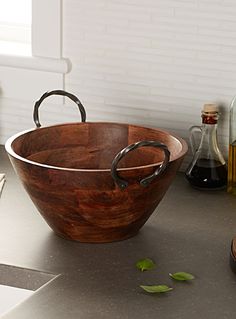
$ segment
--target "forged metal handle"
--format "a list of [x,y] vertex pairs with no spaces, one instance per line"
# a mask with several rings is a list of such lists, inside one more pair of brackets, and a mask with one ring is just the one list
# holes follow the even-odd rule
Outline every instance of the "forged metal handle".
[[157,176],[164,172],[169,162],[170,154],[170,153],[166,145],[160,142],[156,141],[140,141],[133,144],[131,144],[126,147],[118,153],[115,157],[112,162],[111,170],[111,174],[114,181],[121,189],[125,189],[128,185],[128,182],[120,178],[117,172],[117,166],[119,161],[129,152],[140,147],[144,147],[148,146],[157,147],[163,150],[165,156],[164,160],[160,166],[156,169],[154,173],[145,178],[140,181],[140,184],[145,187],[149,185]]
[[45,99],[50,96],[53,95],[60,95],[65,96],[69,98],[76,103],[79,109],[81,116],[81,121],[84,122],[86,121],[86,112],[82,104],[78,98],[74,95],[70,93],[63,90],[55,90],[44,93],[40,98],[40,99],[35,102],[33,114],[33,118],[37,128],[41,127],[41,124],[40,124],[38,111],[39,107],[44,100]]

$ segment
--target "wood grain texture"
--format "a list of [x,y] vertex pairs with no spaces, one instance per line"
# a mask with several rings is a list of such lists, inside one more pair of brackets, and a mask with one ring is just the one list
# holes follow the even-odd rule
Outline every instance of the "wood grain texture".
[[[132,125],[115,123],[70,123],[37,129],[13,136],[6,144],[6,148],[15,169],[25,188],[38,210],[54,232],[65,238],[82,242],[109,242],[126,239],[136,234],[156,208],[170,185],[187,151],[187,146],[184,141],[162,130],[146,128]],[[113,182],[110,169],[113,158],[122,149],[128,145],[141,140],[157,140],[167,145],[171,154],[171,160],[165,172],[159,176],[147,187],[142,187],[138,182],[143,178],[153,173],[163,159],[163,152],[159,149],[151,147],[145,147],[131,152],[120,162],[119,175],[130,183],[126,190],[122,190]]]
[[236,273],[236,238],[235,236],[232,240],[231,245],[230,260],[230,265],[233,272]]

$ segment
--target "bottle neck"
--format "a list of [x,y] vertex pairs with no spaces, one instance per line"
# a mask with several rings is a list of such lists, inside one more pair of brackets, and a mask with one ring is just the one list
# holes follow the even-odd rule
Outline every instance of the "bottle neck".
[[214,145],[217,144],[217,137],[216,133],[217,129],[218,113],[210,113],[210,114],[202,112],[202,126],[203,132],[202,139],[202,143],[206,142],[209,143],[212,141]]
[[213,147],[217,147],[217,127],[218,117],[218,112],[211,112],[213,113],[203,111],[202,114],[202,127],[203,131],[202,142],[203,143],[207,141],[208,144],[211,144],[215,146]]
[[202,112],[202,122],[203,124],[216,125],[218,120],[218,112],[212,113],[208,113]]
[[212,133],[216,134],[217,128],[217,123],[213,124],[203,123],[202,128],[204,129],[202,130],[206,130],[210,133]]
[[202,135],[201,144],[209,145],[217,148],[217,121],[215,124],[203,123],[202,128]]

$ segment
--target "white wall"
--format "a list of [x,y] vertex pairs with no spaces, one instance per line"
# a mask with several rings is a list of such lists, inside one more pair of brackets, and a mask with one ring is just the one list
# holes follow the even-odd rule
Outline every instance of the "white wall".
[[[207,102],[216,102],[221,108],[221,119],[219,123],[219,140],[221,149],[227,154],[228,132],[228,106],[236,91],[236,0],[64,0],[63,27],[63,55],[72,61],[72,70],[65,78],[65,88],[79,96],[86,108],[88,115],[88,121],[114,121],[135,123],[150,126],[161,127],[170,130],[187,139],[189,126],[201,123],[200,112],[203,104]],[[0,143],[4,143],[7,137],[16,132],[33,126],[32,117],[33,102],[26,97],[24,101],[0,99]],[[78,111],[69,103],[65,105],[50,105],[41,110],[43,124],[75,120]]]

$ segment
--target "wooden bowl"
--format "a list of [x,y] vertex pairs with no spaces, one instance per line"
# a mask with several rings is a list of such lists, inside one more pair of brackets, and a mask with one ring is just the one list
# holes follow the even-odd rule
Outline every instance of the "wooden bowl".
[[30,197],[45,220],[55,233],[65,238],[82,242],[109,242],[126,239],[136,234],[156,208],[170,185],[187,151],[187,146],[184,140],[160,129],[155,129],[120,123],[69,123],[33,129],[14,135],[6,143],[6,148],[13,166]]
[[236,273],[236,238],[235,236],[232,240],[231,244],[230,259],[230,265],[233,272]]

